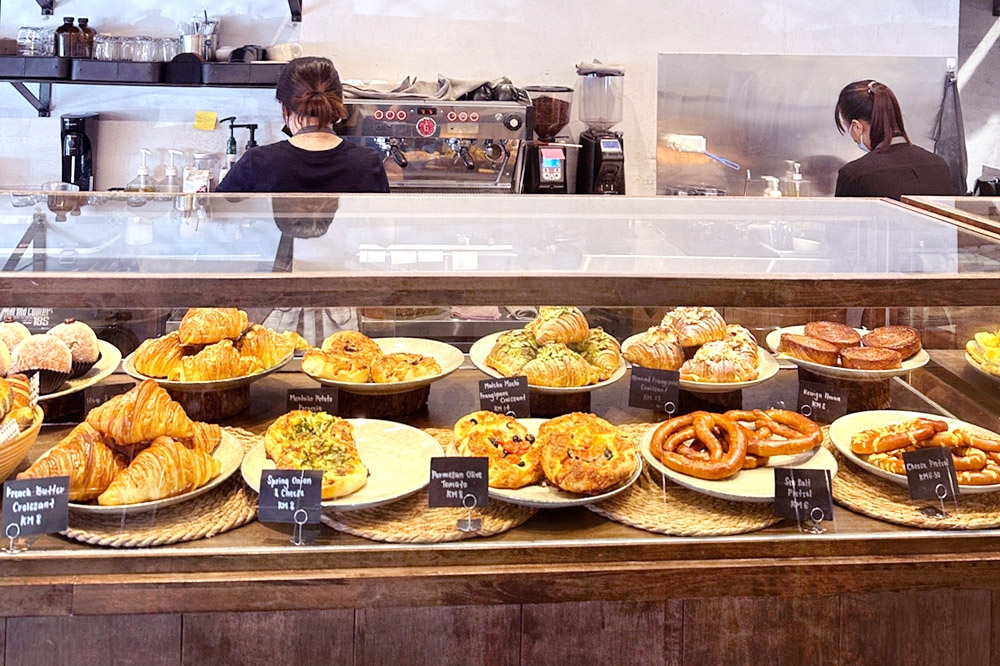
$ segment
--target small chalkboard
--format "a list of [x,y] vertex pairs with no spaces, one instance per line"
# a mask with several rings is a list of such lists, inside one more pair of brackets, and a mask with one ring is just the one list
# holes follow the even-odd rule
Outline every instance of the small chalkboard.
[[929,447],[910,452],[904,452],[903,457],[911,499],[955,499],[959,494],[957,479],[951,449],[947,447]]
[[670,415],[676,413],[679,400],[679,372],[633,366],[631,372],[628,406],[664,412]]
[[133,382],[115,382],[113,383],[101,384],[89,387],[84,390],[84,411],[88,412],[106,402],[112,398],[127,392],[137,385]]
[[336,414],[338,410],[339,398],[337,389],[323,388],[288,389],[286,400],[286,411],[301,410],[316,412],[324,411],[331,414]]
[[828,424],[845,415],[848,408],[848,391],[824,384],[805,381],[799,381],[798,412],[815,421]]
[[480,409],[500,413],[507,414],[516,418],[525,418],[530,417],[530,404],[527,377],[523,376],[481,380],[479,383]]
[[435,457],[431,459],[428,507],[449,507],[482,508],[488,505],[488,459],[484,457]]
[[318,470],[262,470],[258,503],[258,519],[262,522],[302,524],[316,524],[320,523],[322,495],[322,471]]
[[3,538],[8,540],[23,536],[55,533],[67,530],[68,524],[69,476],[6,481],[3,485],[2,515],[3,529]]
[[800,523],[808,521],[817,522],[833,519],[833,506],[831,478],[829,470],[821,469],[808,469],[774,468],[775,492],[774,515],[781,518],[793,519]]

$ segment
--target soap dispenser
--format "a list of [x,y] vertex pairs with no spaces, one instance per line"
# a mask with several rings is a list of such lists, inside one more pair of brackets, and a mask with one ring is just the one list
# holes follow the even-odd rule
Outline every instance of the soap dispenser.
[[801,163],[792,161],[791,165],[793,170],[786,178],[782,180],[782,191],[784,196],[793,197],[805,197],[810,196],[810,182],[804,179],[801,170]]
[[220,183],[225,176],[238,159],[238,145],[234,135],[235,123],[236,117],[228,117],[219,121],[220,123],[229,122],[229,136],[227,140],[225,152],[226,160],[220,170],[219,179]]
[[137,170],[137,176],[126,185],[125,190],[129,192],[155,192],[157,189],[157,183],[150,175],[150,170],[147,164],[147,157],[151,154],[150,150],[143,148],[141,151],[141,163]]
[[766,187],[763,194],[764,197],[781,198],[782,193],[778,186],[779,178],[772,176],[762,176],[763,179],[766,183]]
[[184,154],[182,152],[174,149],[167,149],[170,156],[169,163],[165,168],[165,177],[159,184],[157,188],[157,192],[170,193],[178,193],[182,192],[183,185],[182,180],[179,176],[178,168],[175,163],[175,156]]

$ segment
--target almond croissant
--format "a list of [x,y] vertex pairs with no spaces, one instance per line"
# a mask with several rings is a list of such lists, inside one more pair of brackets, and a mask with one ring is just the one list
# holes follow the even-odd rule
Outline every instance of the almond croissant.
[[152,440],[160,436],[167,436],[179,438],[190,438],[194,436],[194,424],[179,404],[171,399],[170,395],[153,380],[146,380],[126,393],[115,397],[90,411],[85,421],[105,436],[112,445],[126,446]]
[[116,506],[168,498],[194,490],[206,484],[222,470],[220,462],[204,451],[188,448],[181,443],[169,437],[157,437],[150,446],[138,454],[128,467],[115,478],[107,489],[98,498],[98,504],[108,506]]
[[241,356],[230,340],[224,340],[206,347],[195,355],[184,357],[168,378],[173,381],[188,382],[222,380],[252,375],[263,371],[264,367],[257,358],[249,356]]
[[65,476],[69,476],[69,501],[85,501],[94,499],[104,492],[114,479],[126,466],[125,461],[111,450],[104,442],[100,433],[85,422],[77,426],[53,448],[36,461],[26,470],[17,475],[17,479],[27,479]]
[[236,308],[192,308],[186,312],[179,326],[178,331],[181,343],[185,345],[208,344],[213,344],[225,339],[237,339],[248,326],[248,317],[247,313]]
[[184,351],[178,331],[173,331],[163,336],[143,341],[132,355],[133,365],[138,372],[146,376],[162,378],[168,377],[184,356]]

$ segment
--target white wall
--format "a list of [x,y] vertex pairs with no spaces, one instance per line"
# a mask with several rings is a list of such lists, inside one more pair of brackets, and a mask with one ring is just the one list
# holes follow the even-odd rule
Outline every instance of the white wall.
[[[494,78],[506,74],[516,85],[574,85],[576,63],[593,58],[625,66],[625,115],[619,128],[626,134],[628,192],[646,196],[655,192],[656,67],[657,53],[769,53],[957,56],[959,0],[641,0],[613,3],[595,0],[471,0],[305,0],[302,26],[289,25],[286,0],[213,3],[213,14],[223,16],[222,42],[234,45],[300,40],[308,53],[333,57],[344,78],[397,80],[407,75],[433,81],[437,76]],[[242,121],[268,123],[258,138],[263,144],[278,139],[278,111],[271,92],[249,90],[55,86],[53,118],[41,120],[10,85],[0,86],[0,185],[30,185],[59,177],[58,115],[94,110],[103,113],[98,166],[98,188],[121,186],[134,175],[139,147],[147,147],[164,156],[167,148],[222,151],[226,133],[190,130],[195,110],[215,110],[222,116],[237,114]],[[56,0],[56,15],[88,16],[98,31],[159,36],[173,34],[175,24],[203,6],[177,1],[168,4],[146,0],[102,4],[89,0]],[[37,5],[27,0],[4,2],[0,17],[0,36],[13,38],[19,26],[39,24]]]

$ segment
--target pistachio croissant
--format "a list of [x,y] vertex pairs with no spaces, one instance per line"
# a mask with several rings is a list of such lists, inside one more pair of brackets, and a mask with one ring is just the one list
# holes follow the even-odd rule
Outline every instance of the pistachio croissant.
[[69,476],[69,501],[85,501],[94,499],[106,490],[116,476],[125,469],[126,464],[122,457],[114,453],[104,442],[101,433],[85,422],[77,426],[53,448],[36,461],[26,470],[17,475],[17,480],[65,476]]
[[539,310],[538,317],[525,327],[535,335],[536,342],[541,345],[550,342],[559,342],[565,344],[577,343],[585,340],[589,333],[589,325],[584,314],[577,307],[567,306],[541,306]]
[[486,360],[487,365],[497,370],[503,375],[508,377],[518,375],[526,363],[535,358],[538,354],[539,346],[535,341],[534,334],[524,329],[503,331],[498,337]]
[[597,381],[598,371],[590,365],[587,361],[564,345],[557,343],[550,343],[542,346],[536,358],[524,365],[522,372],[527,378],[529,385],[552,387],[576,387],[589,385]]
[[91,410],[86,417],[86,422],[104,435],[111,445],[126,446],[152,440],[163,435],[178,438],[189,438],[194,436],[194,424],[179,404],[171,399],[170,395],[153,380],[145,380],[126,393],[115,397]]
[[571,349],[581,355],[586,361],[597,369],[599,374],[599,382],[610,378],[619,367],[621,356],[621,346],[617,339],[606,333],[601,327],[591,328],[586,339],[579,343],[570,345]]
[[180,341],[183,345],[212,344],[225,339],[238,339],[249,323],[247,313],[236,308],[192,308],[186,312],[180,323],[178,330]]
[[206,484],[222,470],[220,462],[204,451],[187,447],[170,437],[157,437],[149,447],[140,452],[126,469],[119,474],[98,498],[99,505],[116,506],[168,498],[194,490]]

